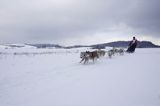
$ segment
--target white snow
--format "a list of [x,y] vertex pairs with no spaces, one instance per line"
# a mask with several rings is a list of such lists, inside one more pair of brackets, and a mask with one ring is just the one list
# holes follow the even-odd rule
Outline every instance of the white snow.
[[136,49],[136,52],[132,54],[124,54],[124,56],[114,56],[111,60],[107,56],[98,60],[94,63],[91,61],[85,65],[79,63],[80,59],[79,56],[81,51],[89,50],[87,48],[67,49],[39,49],[31,48],[11,49],[7,49],[1,48],[0,51],[0,106],[160,106],[160,49]]

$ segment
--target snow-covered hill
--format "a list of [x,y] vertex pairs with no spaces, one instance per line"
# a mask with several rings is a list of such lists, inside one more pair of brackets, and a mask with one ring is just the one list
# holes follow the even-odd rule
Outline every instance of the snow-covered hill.
[[111,60],[106,56],[98,60],[94,63],[90,62],[85,65],[79,63],[80,60],[79,55],[81,51],[89,50],[88,48],[64,49],[37,49],[33,48],[9,49],[0,48],[0,53],[0,106],[160,106],[160,49],[136,49],[136,52],[133,54],[124,54],[124,56],[114,56]]
[[23,47],[23,49],[26,48],[24,49],[28,48],[26,49],[36,48],[36,47],[26,44],[2,44],[4,45],[0,45],[0,49],[20,49],[18,48],[22,49]]

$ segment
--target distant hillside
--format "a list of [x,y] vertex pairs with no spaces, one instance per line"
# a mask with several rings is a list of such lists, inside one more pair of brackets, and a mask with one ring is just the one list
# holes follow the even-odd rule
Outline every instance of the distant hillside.
[[[90,46],[94,48],[99,48],[112,47],[122,47],[126,48],[129,44],[130,41],[118,41],[114,42],[100,44],[92,45]],[[156,45],[149,41],[138,41],[137,49],[138,48],[160,48],[160,46]]]
[[92,46],[82,45],[73,45],[75,46],[70,46],[64,47],[62,48],[68,49],[77,48],[86,47],[90,47]]
[[35,48],[35,47],[30,45],[24,44],[2,44],[4,45],[0,45],[1,48],[8,49],[21,48]]
[[[79,45],[67,46],[63,46],[56,44],[9,44],[1,45],[0,47],[3,48],[7,49],[8,48],[34,48],[32,47],[37,48],[62,48],[66,49],[77,48],[86,47],[90,47],[94,49],[104,49],[106,47],[121,47],[126,48],[128,45],[130,41],[116,41],[114,42],[105,43],[101,44],[89,45]],[[149,41],[139,41],[137,47],[138,48],[160,48],[160,46],[156,45]]]
[[[26,44],[32,46],[39,48],[62,48],[69,49],[74,48],[87,47],[91,47],[95,49],[99,49],[98,48],[102,49],[106,47],[122,47],[126,48],[128,45],[130,41],[115,41],[117,42],[112,42],[100,44],[90,45],[80,45],[66,46],[61,46],[57,44]],[[136,47],[141,48],[159,48],[160,46],[156,45],[149,41],[139,41],[138,44],[138,46]]]
[[149,41],[141,41],[140,43],[139,41],[138,48],[160,48],[160,46],[156,45]]
[[26,44],[32,46],[39,48],[61,48],[63,47],[57,44]]

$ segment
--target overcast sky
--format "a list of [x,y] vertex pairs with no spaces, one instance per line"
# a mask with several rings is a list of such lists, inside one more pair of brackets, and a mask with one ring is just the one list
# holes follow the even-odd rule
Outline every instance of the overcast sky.
[[155,43],[160,45],[160,0],[0,0],[0,43],[54,43],[71,45],[74,44],[88,44],[103,43],[112,41],[123,40],[131,40],[133,36],[136,36],[138,40],[150,40]]

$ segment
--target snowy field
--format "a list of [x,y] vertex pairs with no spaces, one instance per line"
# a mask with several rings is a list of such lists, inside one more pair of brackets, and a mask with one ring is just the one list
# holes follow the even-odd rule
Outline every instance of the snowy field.
[[125,54],[122,56],[115,56],[110,59],[106,56],[97,60],[94,64],[91,60],[88,64],[80,64],[80,55],[79,57],[81,51],[90,50],[86,48],[74,49],[49,49],[23,48],[11,49],[13,48],[5,49],[1,46],[0,53],[0,106],[160,106],[160,49],[136,49],[136,52],[133,54]]

